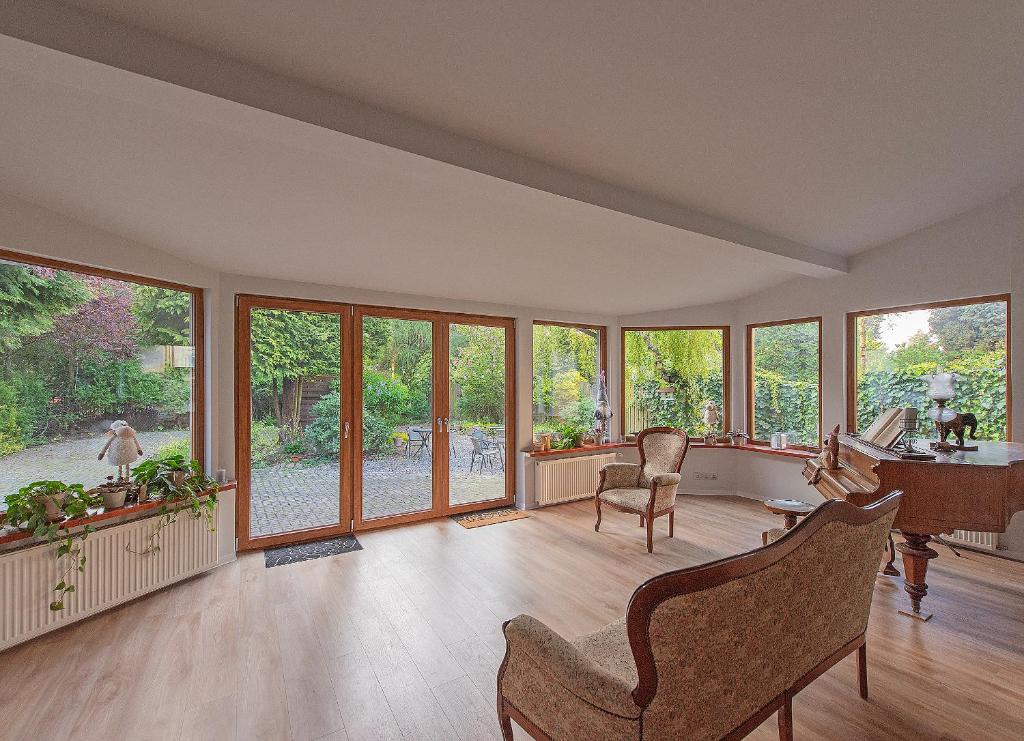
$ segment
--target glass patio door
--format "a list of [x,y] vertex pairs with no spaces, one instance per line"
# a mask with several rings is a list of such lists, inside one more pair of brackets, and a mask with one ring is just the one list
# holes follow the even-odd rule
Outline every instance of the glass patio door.
[[[471,321],[448,322],[447,338],[448,377],[447,382],[449,415],[445,422],[447,441],[447,508],[449,512],[469,511],[489,502],[493,506],[512,499],[511,477],[507,475],[508,468],[515,465],[514,448],[508,446],[514,402],[510,370],[515,357],[512,351],[512,326],[511,321],[481,318]],[[508,450],[513,452],[512,461],[508,460]]]
[[354,439],[361,458],[355,468],[355,526],[356,530],[437,517],[512,502],[514,491],[506,460],[514,419],[512,371],[514,354],[513,320],[418,311],[359,307],[355,311],[356,409],[362,417]]
[[352,531],[351,484],[351,307],[345,305],[239,295],[236,322],[236,416],[237,424],[236,465],[239,488],[237,521],[239,548],[257,548],[326,537]]
[[361,463],[356,469],[355,526],[390,524],[434,516],[437,485],[437,440],[442,424],[435,422],[435,349],[437,320],[424,312],[358,307],[355,314],[356,378],[355,408],[361,414],[355,437]]

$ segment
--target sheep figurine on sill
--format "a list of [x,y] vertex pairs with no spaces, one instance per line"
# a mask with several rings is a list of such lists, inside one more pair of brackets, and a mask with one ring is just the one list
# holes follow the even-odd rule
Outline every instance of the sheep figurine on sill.
[[106,434],[108,438],[98,457],[100,461],[107,455],[108,464],[118,467],[117,482],[130,482],[130,465],[143,456],[143,451],[133,428],[124,420],[117,420],[111,424],[110,429]]

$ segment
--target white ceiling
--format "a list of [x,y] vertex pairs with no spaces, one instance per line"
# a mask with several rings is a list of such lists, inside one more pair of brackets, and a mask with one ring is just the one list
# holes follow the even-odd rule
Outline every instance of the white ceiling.
[[567,199],[137,75],[0,36],[0,190],[203,265],[225,272],[441,297],[615,315],[732,299],[780,282],[792,276],[767,262],[771,258],[734,244]]
[[416,0],[281,3],[274,0],[77,0],[76,4],[137,26],[528,156],[821,249],[850,254],[989,201],[1024,180],[1024,4],[1018,0],[914,3],[875,2],[637,3],[605,0],[554,3],[543,0],[447,2]]

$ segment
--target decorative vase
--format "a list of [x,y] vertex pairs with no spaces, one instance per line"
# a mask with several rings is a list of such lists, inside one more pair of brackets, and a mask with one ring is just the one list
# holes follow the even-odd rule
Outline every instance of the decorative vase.
[[186,472],[182,471],[173,471],[171,477],[173,483],[175,487],[180,487],[184,483],[186,476]]
[[148,499],[148,484],[141,484],[138,488],[138,495],[137,500],[139,504],[146,502]]

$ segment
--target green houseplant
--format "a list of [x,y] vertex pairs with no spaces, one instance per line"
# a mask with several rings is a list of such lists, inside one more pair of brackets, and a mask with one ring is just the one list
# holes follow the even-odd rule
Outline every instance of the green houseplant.
[[588,428],[581,425],[570,423],[561,423],[556,426],[556,430],[558,435],[558,442],[552,446],[556,449],[567,450],[581,446],[583,438],[588,433]]
[[[148,539],[147,546],[141,551],[132,551],[141,555],[159,551],[158,535],[176,520],[182,512],[195,519],[205,518],[211,532],[216,532],[215,521],[217,482],[205,475],[200,463],[179,453],[170,453],[143,462],[134,469],[134,482],[141,490],[144,486],[148,498],[162,500],[158,511],[159,521]],[[131,551],[130,546],[125,549]]]
[[74,571],[83,572],[87,560],[82,549],[82,544],[94,528],[87,524],[79,532],[73,532],[66,523],[86,515],[89,507],[99,505],[98,498],[89,495],[81,484],[69,484],[53,480],[45,480],[31,483],[5,498],[7,509],[7,521],[11,524],[31,532],[34,537],[45,538],[48,544],[58,543],[55,555],[58,561],[60,573],[59,580],[54,589],[56,596],[49,606],[50,611],[64,610],[64,596],[77,590],[75,585],[67,582]]

